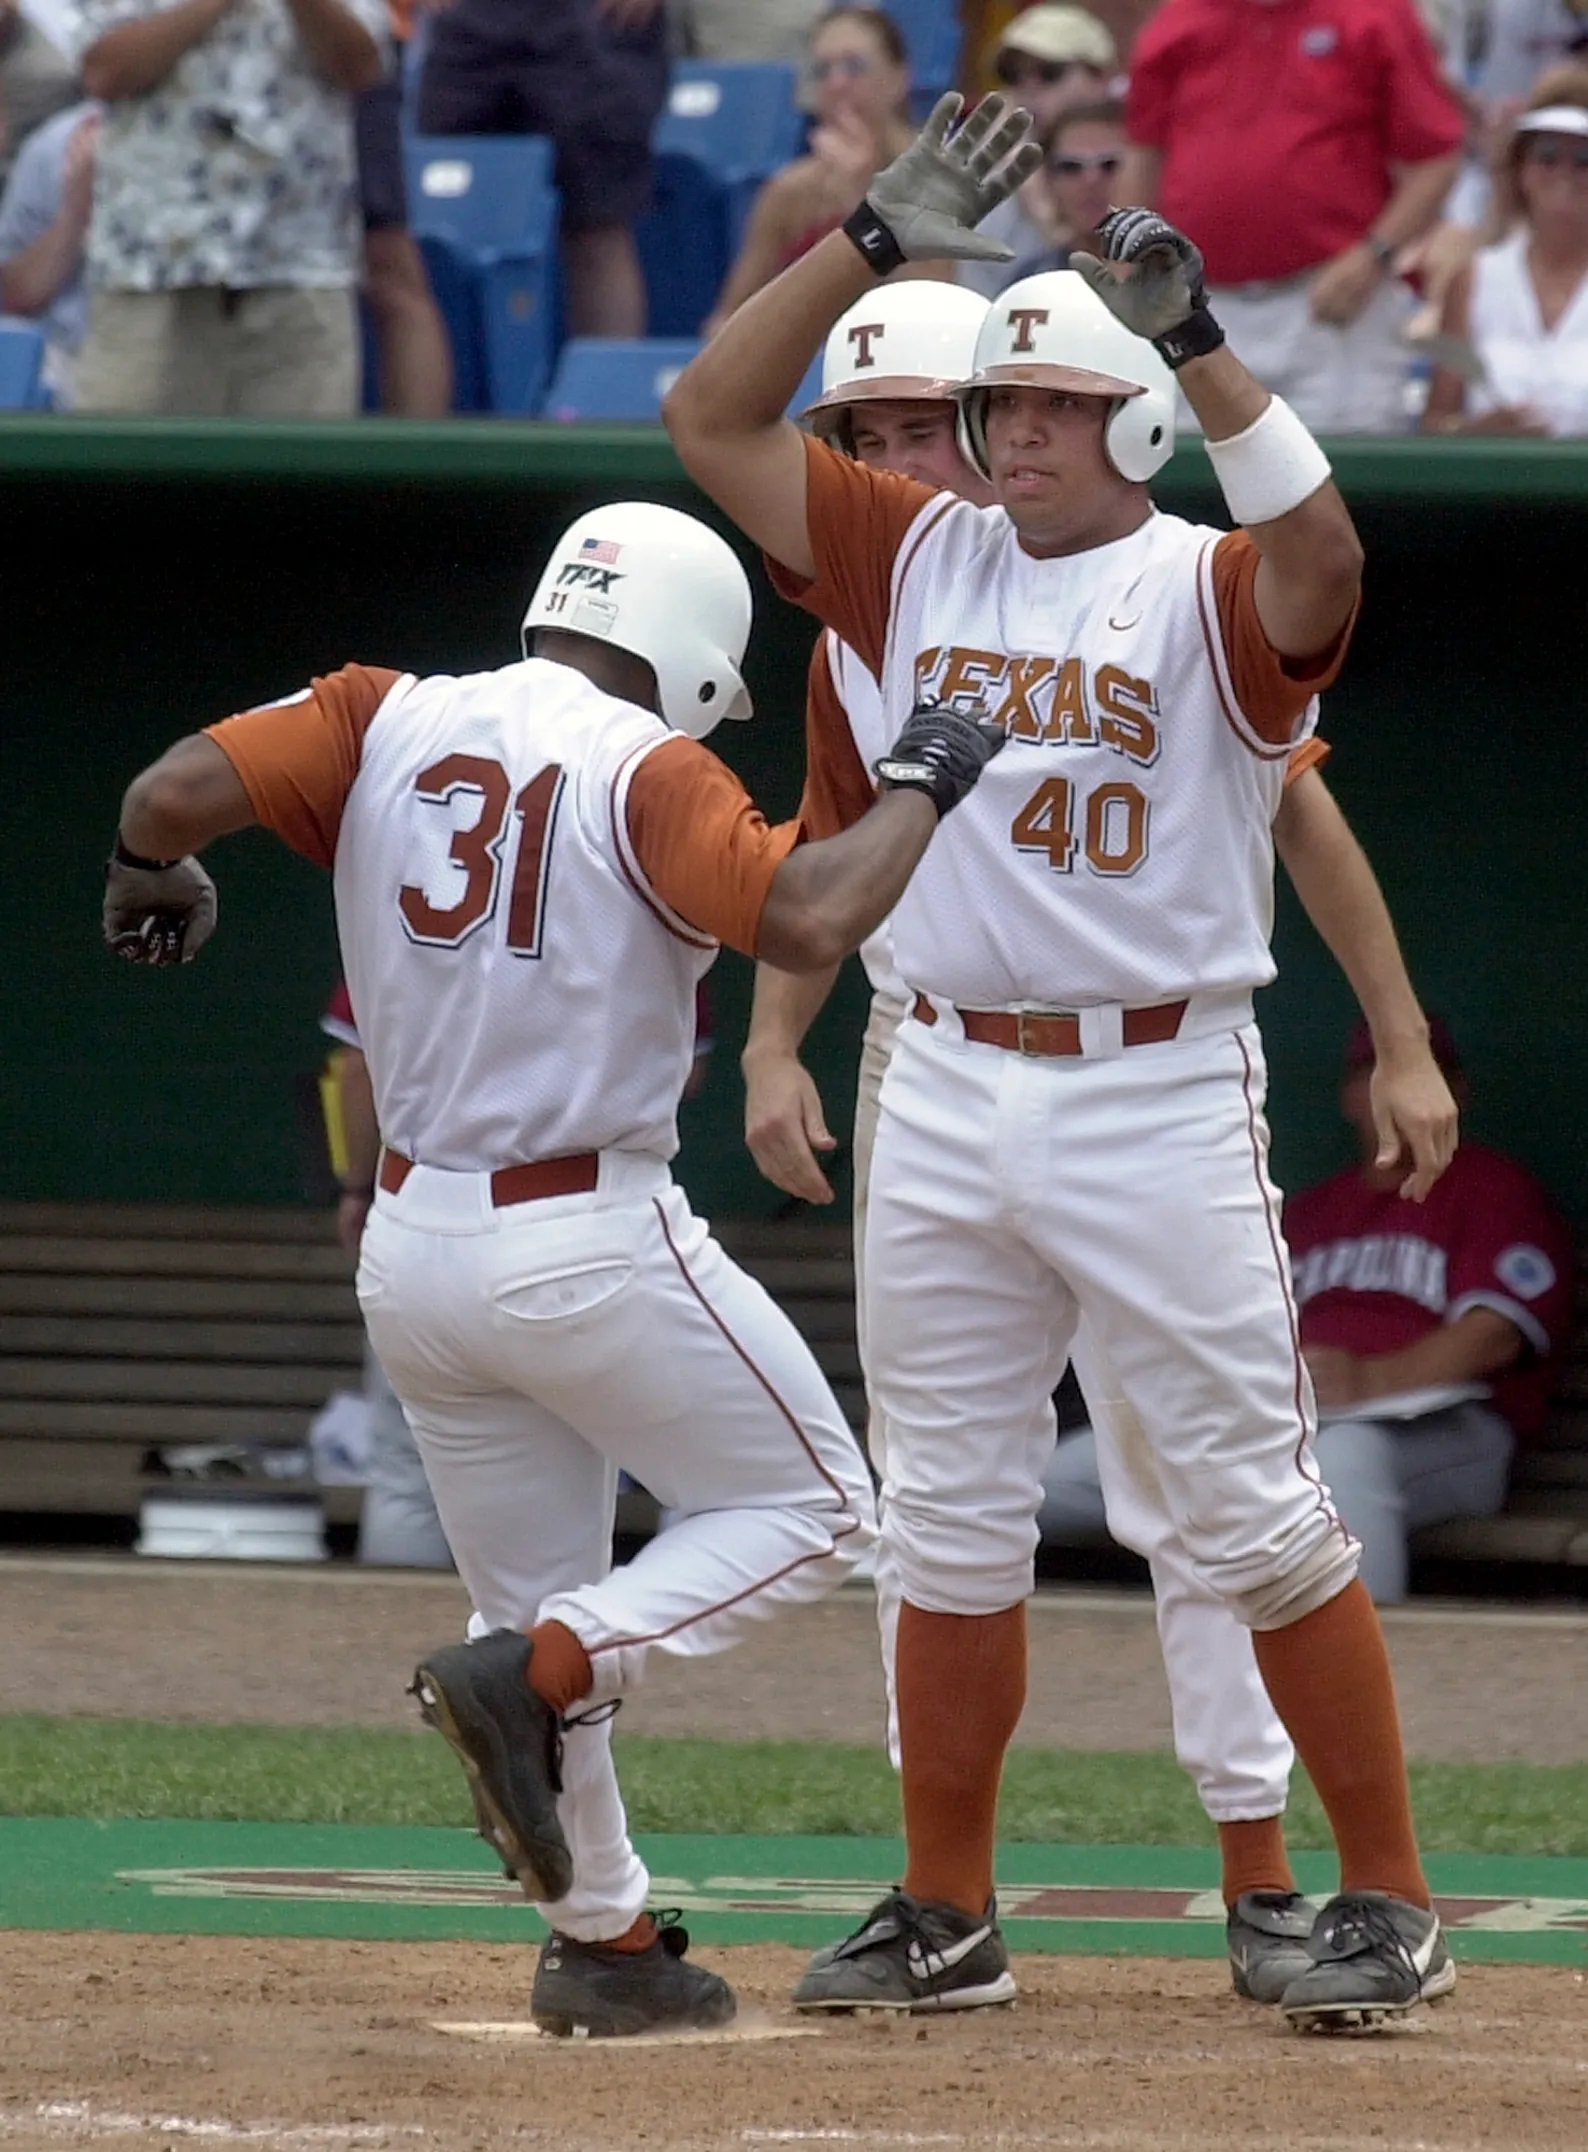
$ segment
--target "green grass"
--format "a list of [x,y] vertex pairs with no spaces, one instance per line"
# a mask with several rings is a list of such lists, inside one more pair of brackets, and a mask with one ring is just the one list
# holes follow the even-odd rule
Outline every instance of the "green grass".
[[[397,1731],[280,1729],[32,1717],[0,1718],[0,1814],[456,1826],[471,1821],[460,1773],[439,1739]],[[619,1737],[619,1759],[632,1826],[641,1831],[894,1835],[899,1827],[896,1784],[884,1758],[873,1750],[824,1744],[727,1743]],[[1017,1751],[1009,1761],[1001,1833],[1008,1840],[1078,1843],[1199,1844],[1208,1830],[1188,1781],[1166,1754]],[[1426,1850],[1588,1856],[1588,1766],[1423,1764],[1412,1772]],[[1306,1782],[1298,1782],[1289,1822],[1298,1849],[1328,1844],[1321,1814]]]

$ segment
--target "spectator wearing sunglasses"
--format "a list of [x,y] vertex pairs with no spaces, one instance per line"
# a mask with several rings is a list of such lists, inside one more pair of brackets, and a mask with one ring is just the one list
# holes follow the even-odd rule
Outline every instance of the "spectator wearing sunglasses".
[[[1007,25],[992,63],[1002,93],[1031,112],[1039,138],[1046,138],[1062,114],[1106,98],[1118,64],[1113,35],[1097,17],[1079,6],[1046,4],[1028,8]],[[982,234],[1010,246],[1015,263],[1052,253],[1064,243],[1065,233],[1047,174],[1039,169],[1023,187],[992,211],[979,228]],[[1008,263],[958,263],[957,281],[991,299],[1014,281]]]
[[1210,304],[1239,355],[1317,432],[1402,431],[1409,358],[1403,335],[1412,295],[1395,273],[1400,252],[1432,230],[1456,174],[1466,121],[1413,0],[1165,0],[1134,46],[1126,106],[1134,157],[1120,184],[1125,201],[1147,204],[1194,237],[1205,255]]
[[[702,333],[709,336],[745,301],[845,220],[857,208],[875,174],[906,148],[916,132],[908,107],[911,76],[907,46],[895,20],[880,7],[856,6],[830,8],[813,27],[808,68],[814,117],[808,152],[772,176],[756,196],[740,251]],[[912,264],[905,274],[930,274],[942,265]]]
[[1005,271],[1005,287],[1030,275],[1069,267],[1071,250],[1092,235],[1117,197],[1119,175],[1125,164],[1128,150],[1122,103],[1105,98],[1061,115],[1053,124],[1045,141],[1045,162],[1036,176],[1047,192],[1047,210],[1054,236],[1052,243]]
[[1518,121],[1496,179],[1501,206],[1514,212],[1514,226],[1500,243],[1483,250],[1447,293],[1441,324],[1445,362],[1434,371],[1424,419],[1425,430],[1445,434],[1588,435],[1588,70],[1557,70]]

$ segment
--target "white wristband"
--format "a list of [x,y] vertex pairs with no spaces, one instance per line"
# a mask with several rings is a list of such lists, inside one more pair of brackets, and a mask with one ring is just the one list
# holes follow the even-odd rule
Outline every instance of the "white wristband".
[[1309,498],[1332,475],[1329,461],[1309,430],[1283,399],[1275,395],[1258,418],[1239,434],[1221,441],[1206,440],[1205,446],[1227,504],[1236,521],[1244,527],[1266,523],[1293,510]]

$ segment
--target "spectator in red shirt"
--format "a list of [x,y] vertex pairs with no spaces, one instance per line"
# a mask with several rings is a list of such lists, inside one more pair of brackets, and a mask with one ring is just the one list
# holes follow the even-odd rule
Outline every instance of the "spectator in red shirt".
[[[1377,1602],[1394,1604],[1406,1597],[1408,1533],[1456,1517],[1493,1515],[1503,1506],[1514,1446],[1539,1431],[1572,1308],[1572,1246],[1568,1230],[1538,1183],[1517,1162],[1465,1141],[1421,1205],[1403,1196],[1404,1166],[1380,1167],[1371,1093],[1374,1056],[1366,1026],[1360,1026],[1349,1047],[1341,1107],[1357,1133],[1365,1163],[1287,1200],[1283,1223],[1291,1251],[1302,1343],[1319,1405],[1318,1465],[1343,1517],[1363,1544],[1362,1575]],[[1464,1105],[1458,1058],[1447,1030],[1435,1021],[1431,1044]]]
[[1135,151],[1119,199],[1151,205],[1194,237],[1205,254],[1211,306],[1241,356],[1318,431],[1403,431],[1408,354],[1401,334],[1412,300],[1392,272],[1398,253],[1432,229],[1457,170],[1465,122],[1413,0],[1168,0],[1141,32],[1132,60],[1126,119]]

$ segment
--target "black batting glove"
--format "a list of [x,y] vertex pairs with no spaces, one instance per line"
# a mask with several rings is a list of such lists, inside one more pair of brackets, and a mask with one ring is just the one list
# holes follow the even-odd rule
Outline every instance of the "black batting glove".
[[1153,344],[1172,370],[1223,345],[1226,336],[1207,306],[1203,256],[1187,236],[1154,212],[1140,207],[1111,210],[1096,230],[1097,253],[1071,252],[1071,264],[1124,325]]
[[915,707],[889,753],[873,765],[880,789],[918,789],[930,795],[940,820],[972,790],[989,760],[1005,746],[1007,732],[982,710],[972,714],[926,702]]

